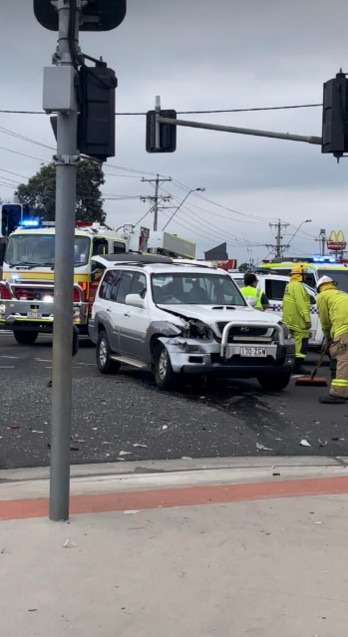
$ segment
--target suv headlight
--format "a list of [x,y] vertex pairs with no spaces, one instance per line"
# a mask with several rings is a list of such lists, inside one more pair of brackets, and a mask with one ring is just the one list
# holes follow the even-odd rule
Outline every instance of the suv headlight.
[[198,320],[189,320],[187,325],[184,330],[182,334],[184,338],[193,338],[206,340],[210,340],[214,339],[214,334],[212,330],[209,326]]

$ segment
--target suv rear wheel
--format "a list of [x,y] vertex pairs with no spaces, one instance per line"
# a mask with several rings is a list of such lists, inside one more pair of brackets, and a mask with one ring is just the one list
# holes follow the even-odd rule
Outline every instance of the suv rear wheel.
[[154,371],[156,384],[159,389],[170,389],[177,383],[178,379],[178,374],[173,372],[168,352],[164,345],[159,342],[156,346],[155,350],[154,361]]
[[287,374],[258,376],[258,381],[262,388],[267,391],[280,391],[286,388],[289,383],[291,378],[291,373]]
[[98,340],[96,350],[96,358],[97,366],[100,372],[104,374],[110,374],[118,372],[120,368],[120,363],[117,361],[111,359],[111,350],[109,342],[107,335],[105,331],[101,331],[98,336]]

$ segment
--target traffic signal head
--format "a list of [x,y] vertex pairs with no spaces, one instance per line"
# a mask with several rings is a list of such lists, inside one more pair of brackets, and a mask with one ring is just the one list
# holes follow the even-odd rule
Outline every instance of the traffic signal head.
[[117,81],[114,71],[104,65],[98,65],[94,67],[82,66],[79,73],[80,112],[78,118],[78,133],[77,146],[81,153],[103,161],[115,155],[115,96]]
[[335,78],[328,81],[324,84],[323,91],[323,106],[322,129],[322,153],[331,153],[338,158],[348,151],[348,80],[344,73],[338,73]]
[[[126,4],[126,0],[88,0],[86,4],[82,3],[81,12],[81,23],[79,29],[81,31],[104,31],[111,30],[119,26],[125,17],[127,8]],[[47,29],[54,31],[58,31],[58,12],[56,7],[52,4],[50,0],[33,0],[34,12],[36,18],[41,25]]]
[[23,211],[23,206],[20,204],[3,204],[1,207],[1,235],[6,237],[18,227],[22,219]]
[[176,125],[158,123],[156,118],[160,117],[172,119],[176,119],[176,110],[154,110],[152,111],[148,111],[146,117],[146,151],[150,153],[159,153],[174,152],[176,149]]

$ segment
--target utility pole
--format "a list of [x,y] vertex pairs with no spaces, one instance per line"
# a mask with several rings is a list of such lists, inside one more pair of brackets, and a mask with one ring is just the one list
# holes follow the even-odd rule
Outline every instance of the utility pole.
[[147,196],[141,198],[143,202],[149,201],[153,201],[153,207],[152,209],[154,214],[153,221],[153,230],[156,231],[158,230],[158,219],[159,201],[167,202],[170,201],[171,197],[170,195],[159,195],[159,187],[161,183],[172,181],[172,177],[166,178],[160,178],[159,174],[157,174],[155,179],[148,179],[142,178],[141,181],[155,184],[155,194],[152,196]]
[[321,229],[319,235],[319,237],[314,241],[319,242],[320,246],[320,256],[325,256],[326,235],[326,229]]
[[[79,155],[77,148],[77,105],[74,87],[70,94],[71,108],[66,111],[58,111],[57,128],[56,182],[55,276],[52,387],[51,448],[50,495],[49,516],[52,521],[67,520],[69,516],[71,415],[72,409],[72,347],[73,325],[73,302],[72,295],[74,276],[74,249],[75,227],[76,183],[77,164]],[[67,66],[73,68],[72,50],[78,47],[78,28],[80,15],[80,0],[76,4],[76,14],[72,16],[74,3],[58,0],[59,32],[57,59],[60,67]],[[75,32],[71,33],[71,24],[75,24]],[[72,76],[76,76],[76,72],[72,72]]]
[[289,245],[282,244],[283,236],[283,228],[285,231],[289,224],[287,223],[282,223],[280,218],[276,224],[269,224],[270,229],[274,228],[276,230],[276,234],[275,238],[276,240],[276,244],[272,244],[265,246],[274,252],[275,257],[279,257],[283,256],[285,250],[288,249]]

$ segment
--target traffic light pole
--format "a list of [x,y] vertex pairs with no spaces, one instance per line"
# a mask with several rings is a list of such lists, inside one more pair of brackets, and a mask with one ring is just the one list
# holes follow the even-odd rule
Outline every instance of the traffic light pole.
[[322,138],[315,136],[303,136],[286,133],[236,127],[199,122],[167,118],[159,116],[157,120],[159,124],[163,124],[211,130],[254,136],[272,138],[295,141],[308,143],[318,145],[322,145]]
[[[74,106],[68,112],[58,112],[57,129],[56,182],[56,207],[54,313],[52,392],[51,443],[49,518],[54,521],[69,519],[70,477],[70,448],[72,405],[72,358],[73,312],[74,248],[75,226],[76,179],[78,155],[77,146],[77,102],[73,95]],[[61,65],[73,65],[71,54],[71,37],[75,37],[76,45],[78,41],[78,33],[80,0],[71,6],[76,6],[76,17],[71,15],[70,3],[65,0],[58,0],[59,32],[58,57]],[[76,26],[75,35],[71,34],[71,19]]]

